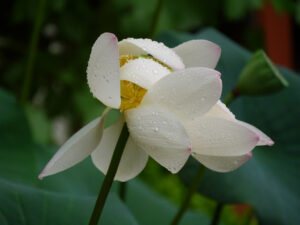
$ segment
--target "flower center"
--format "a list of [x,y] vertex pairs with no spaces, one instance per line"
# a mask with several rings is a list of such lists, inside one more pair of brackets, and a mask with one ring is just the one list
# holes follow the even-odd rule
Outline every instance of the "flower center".
[[147,90],[134,83],[125,80],[121,80],[121,102],[120,111],[122,111],[133,108],[137,107],[141,102],[143,98],[147,91]]
[[[141,102],[143,98],[147,91],[146,89],[132,82],[126,80],[122,80],[120,81],[121,93],[121,103],[120,110],[121,112],[129,109],[137,107]],[[129,61],[132,60],[139,58],[137,56],[123,55],[124,56],[120,56],[120,67],[121,67]]]

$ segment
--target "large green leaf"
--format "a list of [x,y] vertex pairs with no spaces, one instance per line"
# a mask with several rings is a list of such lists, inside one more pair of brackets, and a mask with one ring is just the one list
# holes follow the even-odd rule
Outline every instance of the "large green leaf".
[[[155,193],[149,188],[140,182],[135,180],[131,182],[130,181],[128,190],[127,203],[128,206],[134,214],[139,223],[145,225],[162,224],[170,224],[172,219],[175,215],[177,211],[179,206],[173,205],[164,198]],[[210,219],[208,216],[195,211],[189,211],[185,213],[185,214],[180,223],[180,225],[197,225],[201,224],[205,225],[210,223]]]
[[[300,131],[300,94],[299,90],[300,86],[300,77],[296,74],[286,69],[280,70],[291,85],[279,93],[273,95],[260,97],[241,97],[233,103],[231,108],[238,118],[256,126],[269,135],[275,142],[274,147],[257,147],[254,151],[253,158],[243,166],[236,171],[224,174],[214,172],[207,170],[199,188],[200,192],[221,202],[230,203],[249,203],[253,205],[261,224],[282,225],[295,225],[300,224],[299,210],[300,206],[300,141],[299,137]],[[222,47],[222,56],[218,65],[217,69],[222,72],[222,78],[224,87],[223,94],[231,90],[234,86],[237,80],[238,76],[251,54],[246,50],[234,43],[224,36],[215,30],[208,29],[195,35],[180,34],[176,33],[166,33],[158,38],[174,46],[180,42],[192,39],[208,39],[217,43]],[[181,174],[183,179],[187,182],[191,179],[199,164],[191,159]]]

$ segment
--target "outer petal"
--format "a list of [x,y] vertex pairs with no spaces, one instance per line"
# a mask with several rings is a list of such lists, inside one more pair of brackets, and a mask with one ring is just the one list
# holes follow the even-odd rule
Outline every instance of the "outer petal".
[[222,83],[220,77],[220,73],[214,70],[202,67],[190,68],[183,70],[174,72],[164,77],[153,85],[148,91],[144,97],[143,102],[155,102],[165,106],[172,112],[183,118],[191,118],[200,116],[208,111],[217,102],[220,97],[222,88]]
[[205,40],[190,40],[192,41],[185,42],[181,44],[174,48],[174,50],[182,59],[186,67],[202,67],[215,68],[220,57],[221,53],[221,49],[219,46],[212,42]]
[[185,125],[192,143],[192,152],[197,154],[213,156],[240,156],[249,153],[256,145],[260,138],[253,132],[249,129],[235,122],[219,118],[206,116],[202,116],[192,121],[188,121]]
[[46,176],[48,176],[60,172],[69,168],[86,158],[96,148],[100,141],[102,137],[104,126],[105,118],[108,110],[103,113],[102,117],[97,118],[88,124],[76,133],[63,145],[61,147],[48,163],[44,169],[39,176],[40,180],[41,179]]
[[119,53],[118,42],[116,36],[110,33],[103,33],[96,41],[93,46],[88,64],[87,73],[87,77],[89,86],[94,96],[106,105],[113,108],[119,108],[121,102],[120,93],[120,78]]
[[136,108],[126,111],[126,119],[131,136],[136,144],[149,154],[153,159],[173,173],[178,172],[184,165],[190,154],[190,141],[185,129],[177,118],[167,110],[159,106],[150,104],[148,105],[142,105]]
[[233,121],[236,121],[235,116],[226,106],[226,105],[219,100],[207,113],[206,115],[208,116],[221,118]]
[[120,55],[134,55],[149,54],[153,56],[155,58],[167,65],[176,70],[184,69],[184,65],[180,57],[171,49],[167,47],[162,43],[159,43],[155,41],[148,39],[139,39],[130,38],[119,41]]
[[137,84],[142,87],[146,89],[149,89],[152,85],[163,77],[170,73],[168,69],[157,62],[151,59],[141,58],[137,58],[139,59],[131,60],[121,67],[120,71],[121,75],[121,80],[127,80]]
[[[143,170],[146,165],[148,159],[148,155],[144,151],[137,147],[135,143],[132,141],[131,137],[129,137],[122,156],[115,178],[115,180],[124,181],[130,180],[139,174]],[[106,174],[115,148],[122,129],[124,123],[124,119],[122,118],[115,123],[111,126],[105,129],[102,140],[94,152],[91,154],[92,160],[96,167],[105,174]]]
[[199,155],[201,154],[192,153],[193,157],[196,159],[205,166],[210,169],[219,172],[229,172],[235,170],[247,161],[252,157],[252,153],[250,151],[250,153],[239,156],[223,157],[215,156]]
[[256,144],[259,146],[267,145],[272,146],[274,143],[274,141],[264,133],[252,125],[242,121],[238,121],[238,123],[246,127],[251,130],[259,136],[259,142]]
[[225,104],[220,101],[218,101],[218,103],[214,106],[212,108],[206,115],[222,118],[229,120],[234,121],[247,128],[251,130],[259,136],[259,141],[257,144],[258,146],[267,145],[273,145],[274,143],[271,138],[255,127],[249,124],[242,121],[236,120],[234,114],[227,108]]

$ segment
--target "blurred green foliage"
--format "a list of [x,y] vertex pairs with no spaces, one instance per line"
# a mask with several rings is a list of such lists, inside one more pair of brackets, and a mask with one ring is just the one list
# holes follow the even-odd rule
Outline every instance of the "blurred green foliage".
[[[41,224],[39,219],[53,221],[61,210],[56,208],[56,200],[70,208],[70,215],[78,213],[77,205],[84,204],[88,206],[81,216],[82,221],[86,220],[91,207],[91,201],[97,191],[101,176],[97,170],[91,166],[91,162],[87,161],[70,171],[43,183],[36,180],[37,174],[55,150],[48,145],[53,143],[53,121],[62,116],[68,119],[71,130],[69,135],[100,114],[105,108],[99,101],[93,98],[88,89],[86,79],[86,67],[92,44],[101,33],[106,31],[115,33],[119,39],[129,37],[149,37],[167,30],[185,31],[193,33],[206,26],[213,26],[224,30],[223,26],[236,32],[235,27],[231,27],[232,22],[248,23],[248,15],[262,7],[264,0],[213,0],[207,1],[185,0],[162,0],[162,6],[156,26],[155,17],[160,0],[149,1],[145,0],[106,0],[48,0],[45,11],[33,74],[33,80],[30,91],[30,100],[23,110],[19,108],[14,97],[4,91],[0,91],[1,103],[0,108],[1,122],[0,145],[1,167],[0,193],[1,207],[0,222],[6,224],[4,219],[22,216],[14,213],[22,206],[38,209],[42,203],[56,216],[43,214],[37,219],[35,224]],[[39,0],[16,0],[2,2],[0,9],[1,26],[0,37],[0,85],[20,99],[30,39]],[[133,182],[129,187],[128,206],[123,205],[117,197],[113,196],[111,207],[116,208],[125,215],[124,221],[130,224],[158,224],[159,218],[169,220],[175,212],[175,206],[162,199],[139,182]],[[152,160],[142,175],[143,179],[154,188],[177,204],[181,201],[185,192],[185,188],[177,176],[168,174]],[[208,224],[207,214],[212,216],[215,202],[197,194],[192,203],[192,207],[202,213],[188,213],[186,221],[204,220]],[[291,13],[300,24],[300,1],[284,0],[271,0],[277,10]],[[238,35],[244,38],[249,48],[254,49],[261,44],[260,34],[256,28],[249,27],[245,29],[239,29]],[[226,224],[243,224],[234,209],[228,208],[223,219]],[[183,42],[190,34],[182,34],[164,40],[169,43]],[[109,224],[114,224],[111,208],[105,221]],[[111,124],[119,114],[114,111],[108,120]],[[62,222],[72,222],[72,217],[61,215]],[[229,81],[225,79],[225,93],[229,91]],[[34,218],[29,210],[25,218]],[[93,182],[88,178],[92,175],[96,177]],[[148,210],[159,216],[152,217]],[[25,223],[16,219],[15,224]],[[149,201],[149,205],[144,205],[144,201]],[[134,216],[129,212],[128,207],[133,212]]]

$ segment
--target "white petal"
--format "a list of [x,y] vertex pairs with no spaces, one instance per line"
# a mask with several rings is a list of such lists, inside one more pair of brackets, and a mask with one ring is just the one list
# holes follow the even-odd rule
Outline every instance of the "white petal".
[[217,117],[229,120],[234,121],[247,128],[251,130],[258,136],[259,136],[259,142],[256,144],[259,146],[265,145],[269,145],[270,146],[274,144],[273,140],[261,131],[252,125],[249,124],[242,121],[236,120],[234,114],[227,108],[225,104],[220,101],[216,104],[216,105],[212,107],[212,109],[205,115]]
[[108,110],[106,110],[101,117],[94,120],[81,129],[76,133],[63,145],[61,147],[52,158],[48,163],[44,169],[39,176],[40,180],[41,179],[46,176],[48,176],[60,172],[69,168],[78,163],[84,159],[91,154],[93,150],[97,147],[102,137],[104,127],[105,119]]
[[151,59],[141,58],[137,58],[139,59],[131,60],[125,64],[125,65],[120,68],[121,80],[127,80],[137,84],[142,87],[146,89],[149,89],[152,85],[163,77],[170,73],[170,71],[165,67]]
[[193,157],[196,159],[205,166],[210,169],[219,172],[229,172],[234,170],[238,168],[242,165],[252,157],[252,153],[250,151],[250,153],[239,156],[212,156],[202,155],[194,153],[192,153]]
[[141,105],[137,108],[131,109],[125,112],[126,119],[131,136],[136,144],[149,154],[153,159],[173,173],[178,172],[184,165],[190,154],[190,141],[184,128],[176,117],[164,108],[152,104],[148,105]]
[[219,100],[206,114],[206,116],[216,117],[225,119],[233,121],[236,121],[235,116],[226,106],[226,105]]
[[260,130],[255,127],[252,125],[242,121],[238,121],[238,123],[246,127],[251,130],[259,136],[259,140],[257,144],[257,146],[261,146],[266,145],[272,146],[274,143],[274,141]]
[[171,49],[167,47],[162,43],[159,43],[155,41],[148,39],[139,39],[130,38],[119,41],[120,55],[135,55],[137,56],[143,54],[149,54],[160,61],[169,66],[173,69],[176,70],[184,69],[184,65],[180,57]]
[[143,102],[154,102],[166,106],[170,111],[175,113],[182,118],[191,118],[200,116],[208,111],[217,102],[220,97],[222,88],[222,83],[220,77],[220,73],[214,70],[202,67],[197,68],[190,68],[183,70],[174,72],[164,77],[153,85],[148,91],[144,97]]
[[192,152],[199,154],[205,155],[218,156],[238,156],[246,154],[250,152],[256,145],[259,139],[257,135],[249,129],[235,122],[219,118],[206,116],[202,116],[194,120],[188,121],[185,125],[190,138],[192,143]]
[[120,93],[120,77],[119,54],[118,41],[115,35],[110,33],[103,33],[96,41],[93,46],[88,64],[87,73],[87,77],[89,86],[93,95],[103,103],[108,106],[114,108],[119,108],[121,102]]
[[219,46],[212,42],[205,40],[190,40],[192,41],[185,42],[181,44],[174,48],[174,51],[180,56],[184,63],[186,67],[202,67],[215,68],[221,54],[221,49]]
[[[126,181],[131,179],[138,175],[142,171],[146,165],[148,159],[148,155],[144,151],[137,147],[137,146],[132,140],[130,136],[124,150],[117,172],[114,180],[122,181]],[[124,119],[120,118],[117,122],[112,125],[104,130],[103,138],[98,146],[95,151],[91,154],[92,160],[95,166],[101,171],[106,174],[110,164],[113,153],[115,148],[123,126],[124,124]]]

